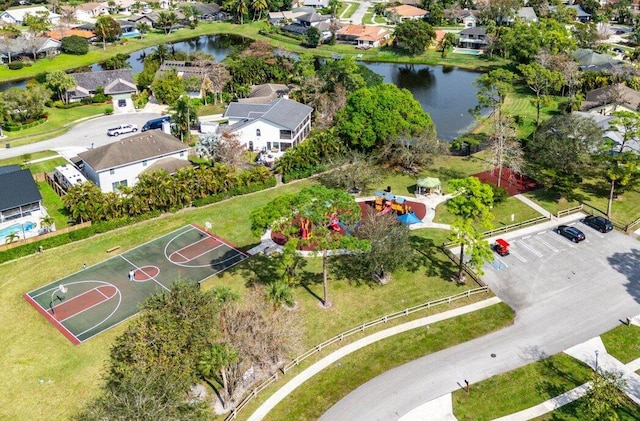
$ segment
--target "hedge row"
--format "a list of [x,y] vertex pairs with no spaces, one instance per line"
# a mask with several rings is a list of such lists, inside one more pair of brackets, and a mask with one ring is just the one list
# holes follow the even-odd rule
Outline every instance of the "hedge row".
[[255,183],[248,186],[241,186],[233,188],[227,191],[206,197],[201,199],[197,199],[193,201],[193,206],[197,207],[201,207],[209,204],[216,203],[234,196],[242,195],[255,192],[266,189],[266,188],[275,187],[277,183],[275,177],[273,177],[264,183]]
[[42,118],[35,121],[29,123],[23,124],[19,123],[7,122],[2,126],[4,130],[9,132],[22,130],[37,126],[47,121],[47,118]]
[[[32,254],[41,246],[46,250],[91,237],[97,234],[106,232],[159,216],[161,213],[159,210],[134,217],[128,217],[95,223],[88,227],[51,237],[35,242],[9,249],[0,253],[0,263],[5,262]],[[197,200],[193,202],[194,206],[199,207],[218,202],[234,196],[256,192],[276,185],[276,179],[273,177],[265,183],[257,183],[247,186],[242,186],[231,189],[227,192],[221,193]]]
[[282,179],[283,183],[287,183],[291,181],[310,177],[311,176],[322,172],[327,169],[326,165],[315,165],[317,166],[312,166],[291,171],[282,175]]
[[97,223],[90,226],[51,237],[38,241],[9,249],[0,253],[0,263],[2,263],[32,254],[42,246],[44,250],[60,246],[77,241],[88,238],[97,234],[106,232],[138,222],[158,216],[162,213],[160,211],[152,212],[133,218],[129,217]]

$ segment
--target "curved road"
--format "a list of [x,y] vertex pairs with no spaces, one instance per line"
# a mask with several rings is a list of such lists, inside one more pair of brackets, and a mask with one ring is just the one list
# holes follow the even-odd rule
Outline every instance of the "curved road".
[[559,250],[550,257],[528,262],[528,265],[513,265],[499,272],[488,270],[484,278],[494,292],[514,309],[517,315],[514,325],[502,330],[416,360],[384,373],[356,389],[328,410],[319,420],[326,421],[359,420],[412,420],[432,420],[429,413],[420,407],[430,401],[461,388],[468,379],[473,394],[473,384],[499,373],[508,371],[555,354],[592,338],[620,325],[620,320],[640,313],[640,244],[634,238],[615,231],[604,236],[585,229],[589,241],[576,246],[557,241],[543,232],[540,238],[566,250]]
[[[147,120],[159,117],[160,113],[142,113],[117,114],[100,117],[82,122],[72,128],[64,134],[52,139],[8,149],[4,148],[0,149],[0,160],[48,150],[53,150],[66,157],[71,158],[79,153],[87,150],[92,147],[96,147],[115,142],[129,135],[124,135],[116,137],[110,137],[106,135],[107,130],[112,127],[122,124],[130,123],[137,124],[139,129]],[[0,139],[0,144],[2,144],[2,139]]]

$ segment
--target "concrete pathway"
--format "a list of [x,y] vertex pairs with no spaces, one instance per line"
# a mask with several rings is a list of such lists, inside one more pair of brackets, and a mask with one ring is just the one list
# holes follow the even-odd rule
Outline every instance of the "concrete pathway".
[[371,5],[371,3],[367,1],[363,1],[359,4],[358,8],[350,18],[343,20],[345,21],[356,25],[361,24],[364,17],[364,16]]
[[586,383],[552,399],[546,401],[540,404],[522,411],[506,416],[495,419],[494,421],[524,421],[532,419],[553,411],[560,407],[572,402],[580,398],[586,394],[591,387],[591,383]]
[[[267,399],[248,419],[250,421],[256,421],[261,420],[280,402],[294,390],[307,380],[325,368],[335,363],[340,359],[356,351],[373,343],[387,338],[416,328],[425,326],[485,308],[500,302],[500,298],[493,297],[486,300],[419,319],[383,330],[356,341],[333,352],[303,371],[292,379]],[[433,404],[432,408],[441,408],[442,411],[448,411],[447,406]]]
[[533,209],[535,210],[542,215],[548,217],[552,219],[553,219],[557,218],[548,211],[536,203],[521,194],[517,194],[519,195],[512,196],[514,197]]

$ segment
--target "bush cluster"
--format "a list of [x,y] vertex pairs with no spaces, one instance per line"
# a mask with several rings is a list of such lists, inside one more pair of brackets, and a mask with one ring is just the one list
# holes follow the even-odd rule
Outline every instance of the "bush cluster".
[[257,183],[246,186],[241,186],[235,187],[225,192],[216,194],[199,199],[194,200],[192,204],[196,207],[200,207],[214,203],[236,196],[255,192],[276,186],[276,181],[275,176],[264,183]]
[[20,61],[13,61],[7,65],[10,70],[19,70],[23,68],[24,67],[30,67],[31,65],[31,63],[27,63]]
[[3,125],[4,130],[9,132],[22,130],[37,126],[47,121],[46,116],[42,118],[28,123],[5,122]]
[[67,109],[79,107],[85,104],[82,102],[73,102],[66,104],[62,101],[58,100],[60,101],[55,101],[52,105],[56,108],[63,109]]

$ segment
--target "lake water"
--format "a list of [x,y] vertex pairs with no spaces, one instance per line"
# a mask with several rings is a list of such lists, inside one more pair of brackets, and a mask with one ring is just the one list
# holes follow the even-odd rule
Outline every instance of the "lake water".
[[[475,122],[468,110],[475,107],[477,103],[476,95],[477,89],[472,85],[480,74],[453,67],[380,63],[362,63],[373,71],[383,76],[384,81],[409,90],[420,103],[425,111],[429,113],[434,121],[439,139],[450,141],[474,127]],[[199,51],[213,55],[217,61],[221,61],[231,53],[232,49],[240,47],[249,40],[233,35],[210,35],[166,45],[168,48],[189,53]],[[144,57],[156,48],[151,47],[131,54],[129,62],[134,73],[142,72]],[[0,92],[13,87],[24,88],[26,81],[0,83]],[[103,70],[99,64],[94,64],[91,68],[95,71]]]

